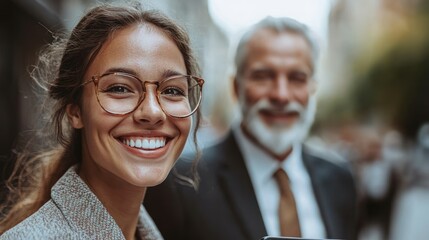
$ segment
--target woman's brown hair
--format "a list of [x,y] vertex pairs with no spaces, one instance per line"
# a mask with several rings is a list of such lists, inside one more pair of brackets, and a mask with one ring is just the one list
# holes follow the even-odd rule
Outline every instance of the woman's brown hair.
[[[55,183],[66,171],[70,167],[81,161],[81,131],[70,127],[66,115],[66,105],[71,104],[79,104],[81,96],[83,77],[87,69],[103,44],[114,31],[135,24],[148,24],[161,30],[174,41],[183,56],[188,75],[199,75],[199,69],[195,58],[191,49],[188,35],[181,27],[162,14],[156,11],[144,11],[138,2],[126,5],[119,5],[105,4],[92,8],[79,22],[67,39],[58,38],[40,54],[39,61],[31,74],[33,79],[47,91],[47,99],[44,105],[45,115],[49,116],[48,125],[44,128],[45,133],[50,130],[52,134],[41,134],[41,141],[55,140],[44,148],[34,155],[27,150],[17,154],[15,165],[10,177],[5,181],[8,192],[6,203],[0,206],[0,235],[36,211],[50,199],[50,190]],[[196,149],[198,149],[196,134],[200,120],[200,109],[194,116],[195,123],[193,137]],[[181,177],[186,181],[198,185],[198,178],[195,171],[194,180]],[[198,157],[194,162],[195,169]]]

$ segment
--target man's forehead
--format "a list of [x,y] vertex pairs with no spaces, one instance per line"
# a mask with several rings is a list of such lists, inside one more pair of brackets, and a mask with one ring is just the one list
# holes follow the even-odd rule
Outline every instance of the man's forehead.
[[266,29],[262,29],[254,34],[248,43],[244,62],[247,66],[250,62],[254,65],[260,62],[258,65],[264,65],[271,63],[274,65],[306,65],[311,69],[313,69],[311,58],[312,59],[310,47],[302,36],[296,33],[284,32],[278,33],[272,30]]
[[272,29],[260,29],[255,31],[253,35],[249,38],[247,45],[248,48],[261,48],[273,46],[273,43],[282,44],[282,46],[286,47],[290,44],[294,44],[298,42],[305,45],[306,48],[310,49],[310,45],[306,42],[305,37],[300,34],[294,32],[288,31],[283,31],[279,32]]

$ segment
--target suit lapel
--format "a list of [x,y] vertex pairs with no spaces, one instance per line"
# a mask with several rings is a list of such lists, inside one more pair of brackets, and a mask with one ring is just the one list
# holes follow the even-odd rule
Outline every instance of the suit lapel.
[[334,197],[339,194],[331,191],[335,188],[331,185],[333,184],[330,180],[330,174],[322,160],[316,158],[308,154],[303,150],[302,159],[311,179],[312,186],[325,227],[328,239],[329,238],[335,235],[335,229],[340,226],[335,226],[340,222],[336,221],[334,213],[336,212],[335,208]]
[[224,144],[225,151],[219,156],[224,156],[221,170],[219,172],[219,182],[222,190],[223,190],[230,205],[244,234],[246,239],[260,239],[261,237],[266,235],[266,231],[253,188],[251,181],[238,146],[232,134],[230,134]]

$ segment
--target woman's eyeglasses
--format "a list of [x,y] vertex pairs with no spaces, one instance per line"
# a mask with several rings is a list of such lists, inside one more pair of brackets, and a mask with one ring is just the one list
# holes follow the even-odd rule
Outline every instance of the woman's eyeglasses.
[[194,113],[200,105],[202,94],[202,87],[204,83],[204,79],[188,75],[176,75],[163,80],[159,82],[142,81],[134,75],[121,72],[109,72],[99,76],[93,76],[91,80],[84,82],[82,86],[87,84],[93,82],[95,86],[97,100],[102,108],[109,113],[116,115],[124,115],[132,112],[137,109],[144,99],[146,91],[146,84],[153,84],[157,86],[157,99],[162,109],[167,115],[178,118],[184,118],[188,117]]

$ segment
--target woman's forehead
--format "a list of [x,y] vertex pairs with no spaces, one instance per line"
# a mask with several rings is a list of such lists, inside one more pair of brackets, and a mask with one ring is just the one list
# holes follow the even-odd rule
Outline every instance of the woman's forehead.
[[111,36],[103,45],[88,70],[88,72],[94,72],[96,74],[100,74],[108,69],[113,67],[118,68],[131,68],[137,73],[141,72],[145,74],[149,72],[161,72],[169,69],[186,74],[186,69],[183,57],[175,42],[165,33],[160,29],[154,26],[146,24],[136,24],[113,32]]

